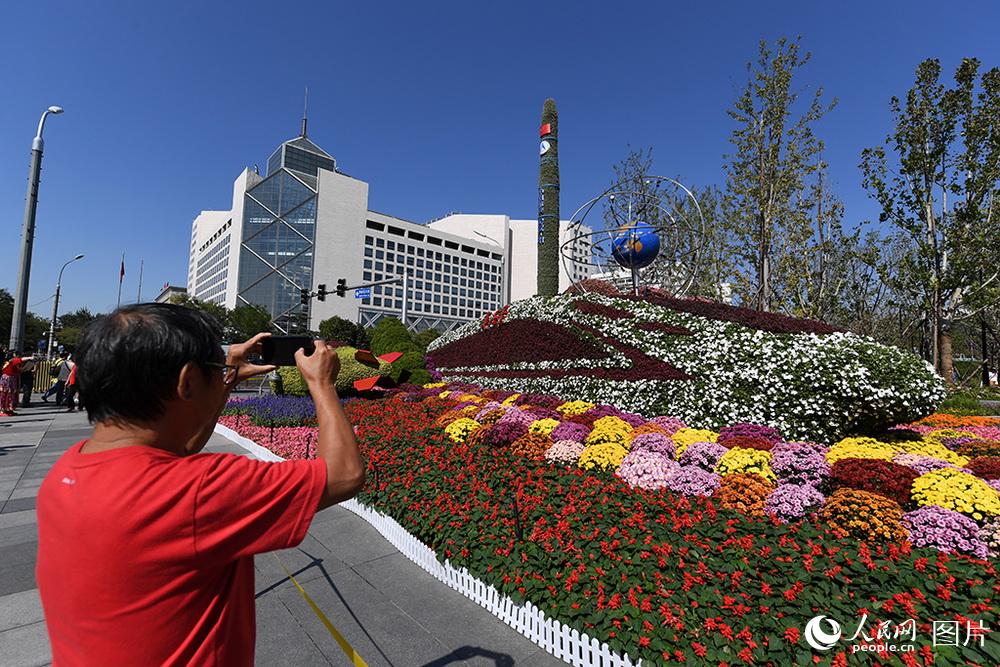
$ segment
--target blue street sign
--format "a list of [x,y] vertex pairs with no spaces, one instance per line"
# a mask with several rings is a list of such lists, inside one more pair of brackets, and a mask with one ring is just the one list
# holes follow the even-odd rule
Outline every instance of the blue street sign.
[[371,294],[371,289],[366,287],[367,288],[358,288],[354,290],[354,294],[355,298],[359,299],[370,298]]

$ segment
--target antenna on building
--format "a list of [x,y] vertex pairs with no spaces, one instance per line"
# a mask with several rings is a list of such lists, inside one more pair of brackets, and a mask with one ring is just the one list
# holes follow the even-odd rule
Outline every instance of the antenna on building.
[[307,135],[307,116],[308,94],[308,88],[306,85],[304,96],[304,107],[300,134],[304,139]]

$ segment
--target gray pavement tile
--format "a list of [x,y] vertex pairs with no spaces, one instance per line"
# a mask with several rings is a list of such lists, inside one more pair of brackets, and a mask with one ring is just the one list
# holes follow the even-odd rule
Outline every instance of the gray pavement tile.
[[37,588],[27,590],[0,597],[0,632],[14,628],[39,622],[44,620],[44,615]]
[[[276,552],[281,561],[300,583],[324,576],[324,572],[328,574],[344,570],[350,567],[335,557],[324,545],[309,534],[298,547]],[[256,584],[257,595],[261,597],[286,588],[295,588],[272,553],[255,556]]]
[[[303,586],[319,607],[343,636],[371,666],[384,665],[412,666],[425,664],[449,652],[419,623],[403,611],[354,572],[347,570],[307,582]],[[346,664],[341,649],[296,590],[283,590],[278,595],[323,653],[335,664]]]
[[37,541],[31,541],[0,547],[0,568],[5,568],[10,566],[34,563],[36,558],[38,545]]
[[564,667],[567,663],[561,660],[539,648],[536,652],[524,659],[517,662],[518,667]]
[[429,632],[450,649],[473,646],[482,650],[505,655],[517,661],[530,655],[538,650],[538,646],[516,633],[489,612],[411,563],[404,555],[398,553],[355,566],[354,570],[360,574],[375,588],[407,613],[425,623]]
[[0,530],[13,527],[37,523],[37,517],[36,513],[33,509],[0,514]]
[[354,565],[398,552],[394,547],[361,518],[349,513],[341,517],[337,517],[312,526],[310,532],[314,537],[330,550],[335,557],[349,565]]
[[39,667],[51,663],[51,652],[44,622],[40,622],[15,628],[0,633],[0,654],[3,658],[3,667]]
[[[7,567],[0,567],[0,596],[4,596],[32,589],[37,587],[34,571],[36,565],[33,561],[29,563],[24,563]],[[4,653],[0,651],[0,657]]]
[[27,542],[37,541],[38,537],[37,524],[33,523],[10,527],[0,530],[0,547]]
[[40,485],[39,486],[24,488],[18,487],[10,493],[9,498],[12,500],[26,498],[33,498],[37,496]]
[[317,647],[282,601],[275,596],[258,599],[256,606],[257,624],[257,634],[255,664],[258,667],[284,667],[288,665],[314,665],[342,664],[338,662],[330,662]]
[[38,479],[22,480],[18,482],[17,486],[15,488],[16,490],[38,488],[41,484],[44,479],[40,478]]
[[32,497],[16,498],[9,499],[3,506],[3,510],[0,510],[0,515],[10,512],[11,513],[35,509],[37,496],[30,496]]

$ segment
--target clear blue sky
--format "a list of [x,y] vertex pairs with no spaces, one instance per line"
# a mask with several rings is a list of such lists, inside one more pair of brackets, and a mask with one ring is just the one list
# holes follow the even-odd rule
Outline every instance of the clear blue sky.
[[140,258],[145,260],[143,296],[151,299],[165,282],[185,285],[191,220],[200,210],[229,208],[232,182],[245,165],[263,164],[274,146],[298,132],[303,87],[309,85],[310,136],[335,156],[342,171],[370,183],[370,208],[422,223],[451,211],[535,217],[538,128],[542,101],[551,95],[559,105],[563,216],[610,183],[612,164],[626,155],[626,145],[654,147],[657,171],[699,186],[723,182],[722,163],[732,125],[725,113],[745,80],[745,62],[755,57],[758,40],[800,35],[813,57],[798,83],[806,92],[821,84],[841,104],[818,128],[849,226],[876,213],[860,186],[859,152],[882,139],[889,129],[888,98],[907,89],[918,61],[937,56],[950,73],[964,55],[981,58],[985,67],[1000,65],[1000,7],[984,2],[962,7],[923,2],[787,2],[730,3],[603,2],[491,3],[463,2],[73,2],[6,3],[0,42],[0,206],[6,251],[0,264],[0,287],[14,291],[31,138],[39,115],[49,104],[63,105],[67,113],[48,122],[29,305],[47,317],[58,267],[80,251],[87,257],[66,270],[61,312],[83,306],[106,312],[115,304],[120,254],[127,252],[124,301],[135,300]]

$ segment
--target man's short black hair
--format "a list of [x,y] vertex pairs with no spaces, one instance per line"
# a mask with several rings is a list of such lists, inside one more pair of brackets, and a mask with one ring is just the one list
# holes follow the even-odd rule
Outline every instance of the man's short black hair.
[[172,304],[147,303],[124,307],[97,319],[86,327],[76,352],[76,378],[81,398],[91,422],[120,420],[127,422],[151,422],[163,414],[165,403],[174,392],[181,369],[189,362],[201,363],[205,372],[209,372],[206,362],[219,361],[221,356],[221,328],[214,318],[202,311]]

